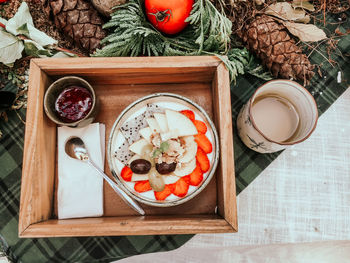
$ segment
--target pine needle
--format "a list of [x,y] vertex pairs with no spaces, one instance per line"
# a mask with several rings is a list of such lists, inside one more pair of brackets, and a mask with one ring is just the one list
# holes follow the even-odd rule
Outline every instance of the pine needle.
[[119,56],[177,56],[200,55],[215,55],[222,59],[230,72],[231,81],[235,81],[237,74],[244,74],[244,70],[249,61],[248,57],[250,53],[245,49],[235,48],[230,50],[231,38],[230,40],[232,23],[223,13],[219,12],[209,0],[197,0],[194,5],[190,15],[186,20],[189,24],[181,33],[174,37],[169,37],[162,34],[153,27],[148,21],[143,9],[143,1],[139,0],[129,0],[126,4],[116,7],[110,21],[104,25],[104,29],[108,29],[113,32],[103,40],[104,47],[96,51],[95,56],[102,56],[106,57]]

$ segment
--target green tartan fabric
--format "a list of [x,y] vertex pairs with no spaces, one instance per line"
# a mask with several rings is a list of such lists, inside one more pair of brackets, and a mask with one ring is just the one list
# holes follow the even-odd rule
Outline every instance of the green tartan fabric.
[[[15,112],[8,112],[9,122],[0,121],[0,129],[3,133],[0,144],[0,247],[13,261],[22,262],[108,262],[139,254],[171,250],[177,248],[189,240],[193,235],[134,236],[130,237],[121,236],[117,237],[99,237],[18,239],[18,220],[20,193],[21,172],[24,136],[24,125]],[[338,62],[337,67],[332,67],[319,52],[314,51],[310,57],[312,63],[321,65],[323,76],[315,76],[308,88],[317,101],[320,115],[349,87],[350,69],[349,53],[350,49],[350,36],[346,36],[338,44],[339,54],[344,54],[343,58],[335,55],[334,60]],[[239,139],[234,131],[234,141],[237,194],[245,189],[280,153],[268,154],[260,154],[248,149]],[[231,87],[231,93],[233,120],[234,122],[242,105],[246,103],[256,88],[265,82],[254,77],[245,75],[239,78],[236,84]],[[336,78],[340,67],[343,71],[343,83],[337,83]],[[343,33],[350,26],[350,21],[340,27]],[[18,114],[25,120],[25,110],[20,110]],[[329,32],[334,32],[335,24],[328,27]],[[328,19],[336,23],[336,17]]]

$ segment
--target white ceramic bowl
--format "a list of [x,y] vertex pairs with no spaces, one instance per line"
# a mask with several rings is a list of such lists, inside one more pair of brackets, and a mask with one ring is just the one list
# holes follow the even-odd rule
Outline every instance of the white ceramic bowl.
[[[219,155],[219,142],[217,132],[213,123],[203,108],[189,99],[176,94],[166,93],[156,93],[141,98],[129,105],[117,118],[112,128],[109,139],[107,152],[107,156],[110,169],[116,181],[127,194],[139,202],[152,206],[163,207],[168,207],[178,205],[186,202],[197,195],[207,186],[214,174],[218,163]],[[204,174],[202,183],[199,187],[190,186],[190,187],[186,196],[181,198],[171,194],[165,201],[159,201],[155,199],[153,190],[143,193],[139,193],[134,190],[134,182],[127,182],[120,176],[120,172],[124,165],[115,157],[115,150],[125,141],[120,131],[120,127],[127,121],[144,112],[148,103],[149,103],[158,105],[165,108],[176,110],[183,110],[187,109],[192,110],[195,114],[197,119],[202,120],[207,125],[208,129],[206,135],[212,143],[213,149],[212,153],[207,155],[210,161],[210,170]]]

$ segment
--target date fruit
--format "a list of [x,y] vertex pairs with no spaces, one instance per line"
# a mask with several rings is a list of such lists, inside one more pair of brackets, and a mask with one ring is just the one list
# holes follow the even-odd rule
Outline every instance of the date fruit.
[[137,159],[133,161],[132,161],[130,165],[130,169],[131,169],[133,173],[138,174],[146,174],[150,171],[151,167],[151,163],[147,160],[143,159]]
[[175,171],[176,167],[176,163],[175,162],[173,163],[167,164],[169,163],[163,162],[159,164],[157,162],[156,166],[156,170],[157,170],[159,174],[165,175],[163,174],[168,174],[174,171]]

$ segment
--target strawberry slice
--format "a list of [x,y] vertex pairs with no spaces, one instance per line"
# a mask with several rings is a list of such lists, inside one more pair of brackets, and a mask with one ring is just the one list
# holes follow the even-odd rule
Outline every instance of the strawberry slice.
[[196,120],[195,119],[195,116],[193,112],[194,111],[188,110],[183,110],[179,112],[186,116],[192,121]]
[[198,147],[199,147],[207,154],[212,152],[212,145],[208,138],[207,138],[205,134],[198,134],[194,136],[195,140],[197,143]]
[[173,184],[167,184],[169,185],[165,185],[165,187],[163,191],[159,192],[154,191],[154,193],[156,200],[160,200],[161,201],[166,199],[172,192],[174,187]]
[[187,175],[182,177],[185,181],[186,183],[190,184],[190,175]]
[[208,171],[210,167],[210,163],[208,158],[205,152],[200,148],[198,148],[197,151],[196,157],[197,161],[199,164],[201,171],[204,173]]
[[186,196],[187,193],[189,188],[189,185],[184,178],[180,178],[175,184],[174,182],[174,189],[172,193],[177,196],[179,197],[183,197]]
[[207,127],[205,123],[199,120],[194,120],[193,122],[196,127],[196,128],[198,132],[198,133],[205,134],[207,131]]
[[124,166],[121,172],[121,177],[126,181],[131,181],[131,178],[133,173],[131,169],[127,166]]
[[197,161],[197,165],[194,171],[189,175],[188,174],[190,181],[189,179],[189,184],[193,186],[197,186],[202,182],[203,178],[203,174],[201,168],[200,169],[200,165]]
[[134,187],[135,191],[140,192],[138,193],[146,192],[152,190],[152,186],[151,188],[149,181],[147,180],[143,181],[139,181],[135,183]]

